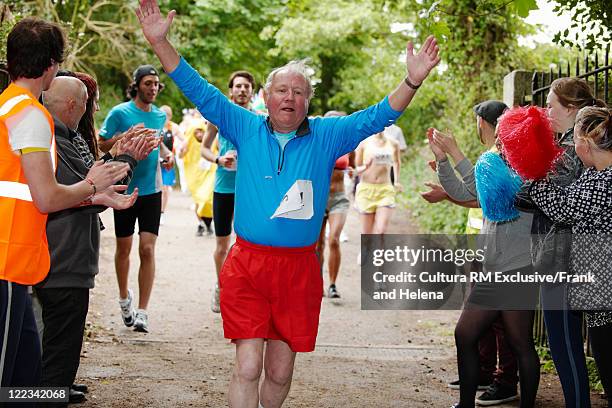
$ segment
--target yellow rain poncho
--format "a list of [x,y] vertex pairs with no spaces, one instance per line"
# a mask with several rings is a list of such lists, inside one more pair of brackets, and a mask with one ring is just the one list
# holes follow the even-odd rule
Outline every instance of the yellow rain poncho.
[[[212,218],[213,211],[212,208],[214,184],[215,180],[216,164],[207,161],[201,157],[200,150],[201,143],[196,139],[195,134],[198,129],[205,131],[206,123],[203,121],[189,127],[185,134],[186,144],[186,151],[183,157],[185,172],[185,176],[188,188],[196,205],[196,213],[200,217]],[[217,148],[213,146],[214,153]]]

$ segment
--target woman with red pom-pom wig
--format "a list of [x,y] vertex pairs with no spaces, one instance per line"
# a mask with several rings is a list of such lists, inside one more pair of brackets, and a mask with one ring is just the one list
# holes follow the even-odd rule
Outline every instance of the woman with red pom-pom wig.
[[[551,354],[560,379],[567,407],[590,407],[589,385],[582,336],[582,312],[568,310],[566,291],[566,284],[542,284],[541,289],[541,301]],[[576,153],[573,140],[574,126],[578,112],[582,108],[588,106],[607,106],[604,102],[593,97],[590,87],[584,80],[576,78],[560,78],[552,82],[547,99],[547,111],[554,132],[560,134],[558,142],[564,151],[561,157],[555,164],[553,171],[548,175],[547,180],[556,186],[565,187],[577,180],[583,171],[583,165]],[[555,222],[548,217],[536,206],[534,212],[532,231],[532,251],[534,255],[534,268],[543,273],[557,271],[568,271],[571,242],[571,226]],[[527,206],[534,204],[528,201]]]

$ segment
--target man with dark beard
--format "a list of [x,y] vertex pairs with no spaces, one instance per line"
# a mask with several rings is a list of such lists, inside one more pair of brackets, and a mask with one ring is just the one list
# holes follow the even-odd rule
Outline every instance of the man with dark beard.
[[[173,166],[172,153],[161,143],[159,147],[155,149],[135,167],[133,177],[128,188],[128,194],[138,187],[139,195],[134,206],[126,210],[114,211],[115,232],[117,244],[115,255],[115,266],[118,280],[121,312],[124,324],[128,327],[134,326],[136,331],[148,332],[148,316],[146,311],[152,291],[155,271],[155,247],[158,234],[161,211],[161,180],[160,163],[169,168]],[[166,120],[166,114],[153,104],[160,90],[159,76],[156,69],[150,65],[142,65],[134,71],[132,84],[129,90],[131,100],[115,106],[108,114],[100,131],[99,145],[102,151],[108,151],[117,140],[121,139],[126,131],[132,127],[141,127],[162,130]],[[140,255],[138,309],[134,310],[132,290],[128,288],[129,260],[136,219],[139,226],[139,257]]]

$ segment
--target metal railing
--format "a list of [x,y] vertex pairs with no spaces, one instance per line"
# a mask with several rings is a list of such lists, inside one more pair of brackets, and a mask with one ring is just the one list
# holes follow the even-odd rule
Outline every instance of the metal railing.
[[[608,104],[612,103],[609,84],[612,67],[610,64],[609,55],[610,46],[609,44],[601,51],[596,51],[591,54],[585,54],[582,67],[578,57],[575,62],[574,77],[585,79],[589,84],[594,92],[594,96],[603,100]],[[565,72],[562,69],[562,64],[559,64],[556,74],[552,68],[547,72],[534,72],[532,80],[531,104],[544,107],[546,106],[546,98],[550,89],[550,85],[556,78],[572,76],[570,63],[568,60]],[[600,66],[599,55],[603,51],[603,65]],[[591,63],[595,66],[590,70]]]

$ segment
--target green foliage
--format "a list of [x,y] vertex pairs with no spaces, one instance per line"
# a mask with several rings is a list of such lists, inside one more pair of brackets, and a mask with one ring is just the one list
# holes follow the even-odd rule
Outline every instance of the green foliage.
[[[594,358],[587,356],[586,359],[587,369],[589,381],[589,387],[591,391],[598,392],[602,392],[603,388]],[[537,346],[536,349],[540,359],[541,370],[549,374],[557,375],[556,369],[550,353],[550,349],[547,347]]]
[[[325,2],[293,0],[288,2],[289,17],[282,20],[277,28],[269,26],[263,33],[264,37],[274,39],[275,46],[269,53],[273,55],[283,55],[286,59],[311,58],[317,84],[317,99],[312,102],[311,113],[322,113],[331,109],[340,109],[350,111],[363,108],[365,102],[369,103],[380,100],[401,78],[406,68],[397,62],[403,48],[403,40],[400,35],[393,36],[389,29],[391,15],[375,1],[369,0]],[[353,93],[356,89],[365,90],[368,94],[367,98],[356,97]]]
[[538,8],[536,0],[515,0],[511,3],[518,15],[523,18],[526,18],[531,10],[537,10]]
[[[395,88],[406,74],[405,53],[407,40],[413,41],[417,49],[429,34],[435,34],[440,46],[442,63],[419,90],[409,109],[400,117],[398,124],[404,131],[409,148],[402,174],[406,192],[403,197],[423,230],[435,232],[462,232],[464,227],[466,210],[450,204],[429,205],[419,195],[425,181],[436,179],[426,163],[433,157],[425,142],[425,131],[430,127],[450,130],[468,157],[474,162],[483,149],[476,136],[473,105],[485,99],[502,99],[502,78],[514,69],[548,69],[550,64],[568,59],[570,51],[551,45],[539,45],[533,50],[517,46],[517,37],[534,32],[520,19],[536,7],[535,0],[339,0],[333,2],[310,0],[161,0],[162,13],[174,9],[178,12],[170,37],[181,54],[212,83],[225,91],[229,74],[239,68],[252,71],[260,85],[273,67],[279,66],[291,59],[310,57],[317,89],[310,108],[310,114],[321,114],[330,109],[352,112],[377,102]],[[26,1],[8,1],[17,17],[33,14],[59,22],[66,28],[72,46],[64,67],[94,73],[101,87],[101,111],[97,116],[99,126],[108,109],[125,99],[125,90],[136,66],[146,63],[159,64],[144,40],[133,12],[137,0],[32,0]],[[178,116],[180,109],[191,105],[164,74],[160,78],[168,87],[158,96],[158,104],[169,104]],[[576,15],[579,22],[609,21],[609,10],[605,9],[606,0],[589,1],[588,12]],[[562,0],[558,9],[578,4],[575,0]],[[10,25],[1,26],[0,34],[4,39]]]
[[[554,41],[562,46],[576,46],[583,47],[587,49],[597,49],[603,44],[612,42],[612,8],[609,0],[556,0],[557,5],[554,10],[559,14],[566,12],[570,12],[572,17],[572,23],[571,28],[576,30],[575,35],[571,37],[570,31],[566,29],[562,32],[558,32],[554,37]],[[581,42],[579,33],[587,32],[584,44]]]
[[594,358],[590,357],[587,357],[586,360],[587,365],[587,369],[589,380],[590,389],[596,392],[600,392],[604,391],[596,364]]
[[66,0],[59,2],[48,0],[33,0],[20,3],[15,9],[22,15],[33,14],[60,24],[64,27],[68,35],[69,47],[63,66],[67,69],[95,74],[110,71],[115,75],[122,73],[129,76],[134,68],[148,58],[148,53],[141,35],[133,9],[135,3],[118,0]]
[[176,8],[178,14],[174,41],[182,55],[193,64],[201,73],[222,90],[227,89],[227,79],[233,71],[246,69],[252,72],[260,84],[265,80],[265,76],[272,66],[280,65],[280,60],[269,54],[268,50],[274,46],[274,42],[260,35],[268,25],[274,25],[284,13],[285,7],[276,0],[179,0],[177,1],[165,1],[166,9]]
[[406,192],[402,195],[400,202],[408,208],[412,216],[423,232],[430,232],[451,234],[464,232],[467,213],[467,209],[445,202],[434,204],[428,204],[419,194],[429,189],[424,186],[424,182],[438,182],[435,174],[426,163],[433,158],[425,142],[421,140],[410,147],[410,151],[402,161],[401,182]]

